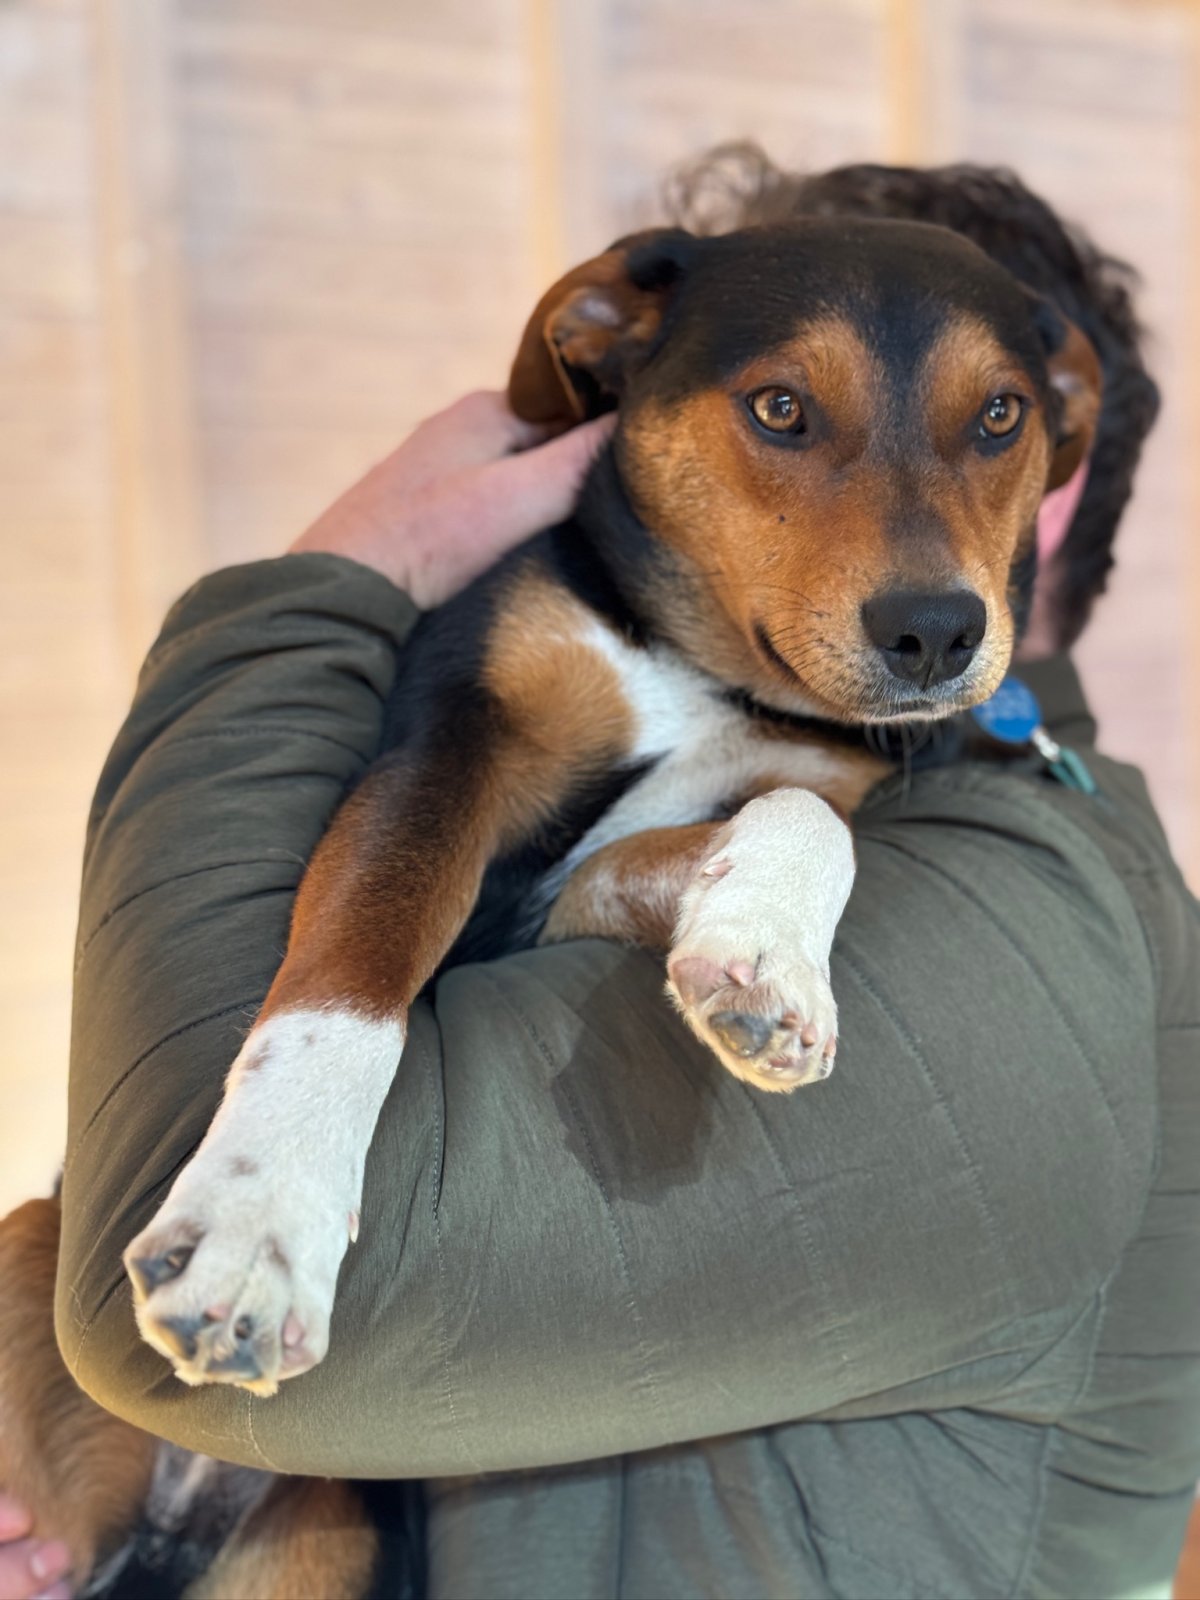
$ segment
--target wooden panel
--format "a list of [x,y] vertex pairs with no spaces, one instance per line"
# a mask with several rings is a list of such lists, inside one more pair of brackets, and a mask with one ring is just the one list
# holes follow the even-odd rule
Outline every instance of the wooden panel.
[[594,82],[560,99],[565,249],[574,258],[605,245],[614,234],[658,218],[662,178],[669,168],[724,140],[755,137],[782,163],[817,168],[881,152],[888,124],[886,7],[882,0],[755,0],[734,8],[715,0],[659,0],[654,4],[560,0],[554,12],[558,45],[557,69],[567,82],[583,61]]
[[120,634],[134,668],[152,640],[165,608],[205,567],[192,436],[192,383],[181,250],[174,103],[168,47],[173,10],[161,0],[96,0],[95,145],[98,159],[97,262],[106,330],[112,498],[111,525]]
[[423,6],[182,6],[177,44],[198,415],[210,558],[219,561],[280,550],[348,481],[432,410],[465,388],[503,383],[519,330],[540,286],[532,243],[527,66],[521,0],[495,0],[492,5],[432,10]]
[[394,426],[383,429],[362,428],[354,431],[299,427],[207,427],[201,438],[203,467],[208,488],[206,503],[211,560],[215,567],[278,554],[333,498],[390,449],[418,417],[415,405],[407,418],[398,413]]
[[[492,4],[474,0],[440,0],[436,7],[417,0],[253,0],[253,24],[280,24],[287,28],[311,28],[378,38],[381,51],[400,43],[409,46],[425,38],[437,42],[461,40],[464,46],[501,51],[509,51],[520,32],[519,0],[492,0]],[[178,0],[178,11],[184,23],[221,21],[241,27],[247,22],[247,0]]]
[[50,8],[26,3],[0,8],[0,207],[32,212],[67,211],[85,204],[92,187],[86,120],[81,114],[90,90],[87,21],[75,7]]
[[0,700],[6,755],[0,802],[0,1015],[4,1016],[5,1126],[20,1129],[19,1143],[0,1160],[0,1206],[47,1186],[62,1150],[72,945],[83,822],[97,772],[121,711],[135,664],[187,564],[187,506],[160,494],[174,454],[167,419],[189,400],[190,380],[179,363],[155,366],[171,330],[161,294],[167,241],[142,208],[146,181],[164,176],[149,103],[155,91],[154,26],[167,15],[155,0],[132,41],[116,22],[128,23],[133,5],[107,0],[93,9],[81,2],[8,5],[0,15],[0,493],[5,509],[5,584],[0,599],[0,625],[6,645]]
[[24,213],[0,209],[0,303],[6,315],[51,315],[63,317],[91,316],[96,311],[97,297],[90,256],[91,240],[87,226],[79,218]]
[[193,314],[206,326],[243,320],[248,327],[290,326],[327,336],[404,338],[420,327],[454,340],[476,339],[508,349],[513,318],[522,318],[530,307],[531,284],[525,250],[447,251],[440,243],[422,244],[410,237],[378,238],[356,235],[351,246],[336,233],[230,227],[212,224],[193,234],[188,251]]

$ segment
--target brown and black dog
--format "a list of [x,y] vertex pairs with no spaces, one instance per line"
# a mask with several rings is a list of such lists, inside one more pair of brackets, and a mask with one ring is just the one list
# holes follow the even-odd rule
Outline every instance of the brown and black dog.
[[[509,383],[513,409],[530,420],[562,425],[617,405],[619,424],[570,523],[538,536],[415,629],[397,687],[389,750],[339,812],[302,882],[285,960],[230,1075],[218,1119],[127,1257],[141,1332],[187,1383],[232,1382],[264,1395],[322,1359],[340,1260],[358,1231],[362,1170],[377,1114],[402,1052],[407,1008],[440,966],[542,940],[597,934],[667,950],[668,988],[685,1019],[726,1068],[760,1090],[789,1090],[829,1073],[837,1041],[828,952],[854,874],[848,817],[889,766],[887,729],[940,723],[989,697],[1003,679],[1032,596],[1039,502],[1090,457],[1089,486],[1075,524],[1096,529],[1082,557],[1068,539],[1058,631],[1072,637],[1097,589],[1153,403],[1121,274],[1009,177],[967,169],[851,168],[813,180],[788,180],[764,167],[744,226],[711,238],[673,226],[632,236],[568,275],[543,298],[525,332]],[[257,1484],[250,1518],[225,1551],[221,1593],[239,1593],[236,1566],[262,1550],[262,1518],[290,1527],[301,1498],[354,1491]],[[124,1501],[145,1497],[154,1448],[96,1415],[87,1425],[129,1464]],[[343,1499],[328,1515],[358,1541],[340,1567],[358,1594],[376,1549],[359,1501]],[[77,1538],[86,1562],[120,1521],[97,1509]],[[7,1245],[53,1219],[5,1223]],[[90,1415],[82,1398],[63,1398],[63,1416]],[[48,1470],[39,1503],[60,1492]]]

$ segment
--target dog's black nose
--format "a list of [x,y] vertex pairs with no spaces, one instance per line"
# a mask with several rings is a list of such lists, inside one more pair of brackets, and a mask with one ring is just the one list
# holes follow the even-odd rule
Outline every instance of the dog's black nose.
[[927,687],[959,677],[971,662],[984,635],[987,618],[985,603],[973,592],[966,589],[936,592],[902,590],[881,592],[862,605],[862,619],[869,638],[877,646],[893,676]]

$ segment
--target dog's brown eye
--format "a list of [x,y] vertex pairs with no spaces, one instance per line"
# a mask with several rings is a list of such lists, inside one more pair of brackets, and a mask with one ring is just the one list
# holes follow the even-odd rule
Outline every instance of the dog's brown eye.
[[1022,401],[1018,395],[1010,393],[995,395],[985,406],[981,420],[981,433],[986,437],[998,438],[1008,435],[1014,431],[1021,419],[1023,408]]
[[802,433],[805,426],[804,410],[798,397],[791,391],[781,387],[767,387],[750,395],[748,403],[755,418],[762,426],[775,433]]

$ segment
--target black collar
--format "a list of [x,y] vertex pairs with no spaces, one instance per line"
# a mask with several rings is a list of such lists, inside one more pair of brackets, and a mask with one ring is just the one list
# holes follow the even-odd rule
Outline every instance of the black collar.
[[752,718],[816,736],[825,741],[860,750],[913,771],[943,765],[961,756],[966,748],[969,729],[968,718],[962,713],[943,719],[884,724],[846,724],[814,716],[792,714],[763,704],[746,691],[728,688],[723,697]]

